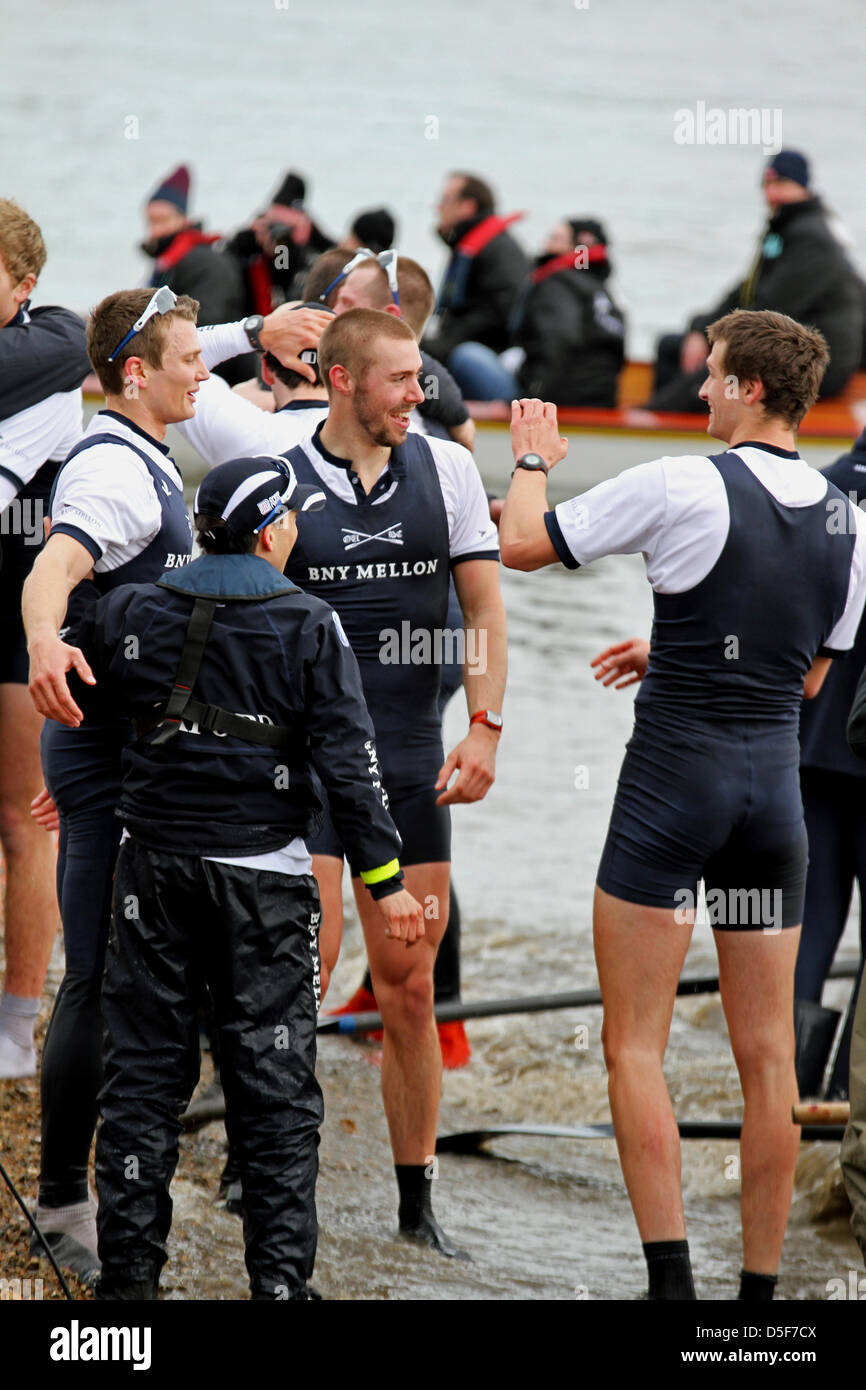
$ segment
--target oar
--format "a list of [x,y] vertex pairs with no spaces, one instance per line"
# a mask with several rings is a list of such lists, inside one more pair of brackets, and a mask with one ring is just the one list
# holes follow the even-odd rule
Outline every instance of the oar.
[[[474,1002],[454,1001],[436,1005],[434,1011],[437,1022],[473,1020],[480,1018],[598,1006],[602,1003],[601,991],[596,988],[587,990]],[[375,1011],[321,1018],[316,1028],[319,1034],[358,1034],[382,1029],[381,1015]],[[719,988],[718,976],[701,976],[681,979],[677,988],[678,996],[716,993]],[[830,978],[855,978],[860,962],[843,961],[833,965],[829,973]]]
[[850,1102],[825,1102],[802,1102],[792,1107],[792,1119],[795,1124],[813,1127],[819,1125],[832,1124],[845,1126],[850,1120]]
[[[513,1137],[560,1138],[578,1140],[614,1138],[613,1124],[586,1124],[573,1126],[516,1124],[493,1124],[486,1127],[437,1137],[436,1147],[437,1153],[475,1154],[480,1152],[484,1144],[495,1139]],[[678,1121],[678,1127],[681,1138],[703,1140],[739,1140],[742,1124],[738,1121]],[[802,1133],[803,1140],[818,1141],[841,1141],[844,1133],[844,1124],[813,1125]]]

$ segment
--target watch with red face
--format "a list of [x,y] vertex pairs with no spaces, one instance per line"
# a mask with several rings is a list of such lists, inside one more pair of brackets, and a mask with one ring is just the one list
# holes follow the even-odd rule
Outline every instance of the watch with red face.
[[500,734],[503,726],[502,716],[498,713],[490,710],[482,710],[473,714],[470,719],[470,726],[477,723],[482,724]]

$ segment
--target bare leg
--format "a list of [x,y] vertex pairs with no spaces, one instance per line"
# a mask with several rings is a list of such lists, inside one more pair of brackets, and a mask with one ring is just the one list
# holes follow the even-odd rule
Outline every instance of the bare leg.
[[441,1053],[433,1015],[433,969],[436,952],[448,918],[449,863],[436,863],[405,867],[405,886],[421,904],[434,897],[439,916],[425,921],[425,937],[411,946],[384,937],[384,921],[367,891],[359,887],[357,895],[376,998],[384,1024],[382,1087],[395,1164],[427,1165],[435,1153],[436,1127],[441,1086]]
[[6,964],[5,993],[34,1000],[40,997],[59,919],[55,888],[56,854],[55,840],[30,818],[30,802],[43,786],[39,749],[42,718],[35,711],[26,686],[7,683],[0,685],[0,840],[6,867],[5,946]]
[[322,914],[319,937],[319,946],[321,977],[321,1001],[323,1002],[338,958],[341,944],[343,925],[342,883],[343,860],[334,856],[313,855],[313,872],[318,884]]
[[741,1139],[741,1210],[743,1230],[743,1268],[754,1273],[777,1273],[790,1205],[801,1130],[791,1123],[791,1107],[798,1099],[794,1062],[793,983],[800,927],[773,933],[758,931],[716,931],[721,995],[744,1096],[744,1115]]
[[679,1134],[662,1068],[679,977],[691,936],[693,921],[677,922],[678,912],[633,904],[614,897],[596,887],[594,909],[594,936],[597,965],[604,1006],[603,1043],[608,1071],[611,1110],[623,1174],[643,1243],[685,1239],[685,1227],[681,1187],[681,1162]]

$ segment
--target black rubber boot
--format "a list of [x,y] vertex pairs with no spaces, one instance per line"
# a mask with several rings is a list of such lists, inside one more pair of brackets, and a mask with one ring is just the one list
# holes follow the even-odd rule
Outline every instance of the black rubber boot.
[[101,1301],[158,1301],[158,1275],[144,1280],[135,1280],[116,1278],[102,1274],[94,1289],[94,1299]]
[[838,1010],[829,1009],[813,1001],[794,999],[795,1050],[795,1067],[800,1097],[818,1097],[821,1093],[823,1078],[839,1022],[840,1014]]

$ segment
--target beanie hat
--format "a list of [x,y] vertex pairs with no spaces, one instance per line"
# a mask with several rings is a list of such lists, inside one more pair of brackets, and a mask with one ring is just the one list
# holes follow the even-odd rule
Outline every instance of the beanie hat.
[[589,233],[602,245],[608,245],[607,234],[602,224],[597,220],[591,217],[577,218],[573,217],[566,220],[572,231],[576,244],[579,240],[581,233]]
[[293,171],[289,171],[285,175],[278,189],[271,199],[271,203],[300,208],[303,206],[306,194],[306,185],[304,179]]
[[768,161],[766,169],[774,171],[779,177],[791,180],[799,184],[805,189],[809,189],[810,171],[808,160],[800,151],[782,149]]
[[383,207],[359,213],[352,224],[351,231],[358,239],[362,245],[377,253],[393,247],[396,231],[396,225],[393,217],[387,209]]
[[190,174],[187,165],[179,165],[170,175],[166,177],[149,198],[147,202],[162,201],[171,203],[178,208],[181,213],[186,214],[188,202],[190,185]]

